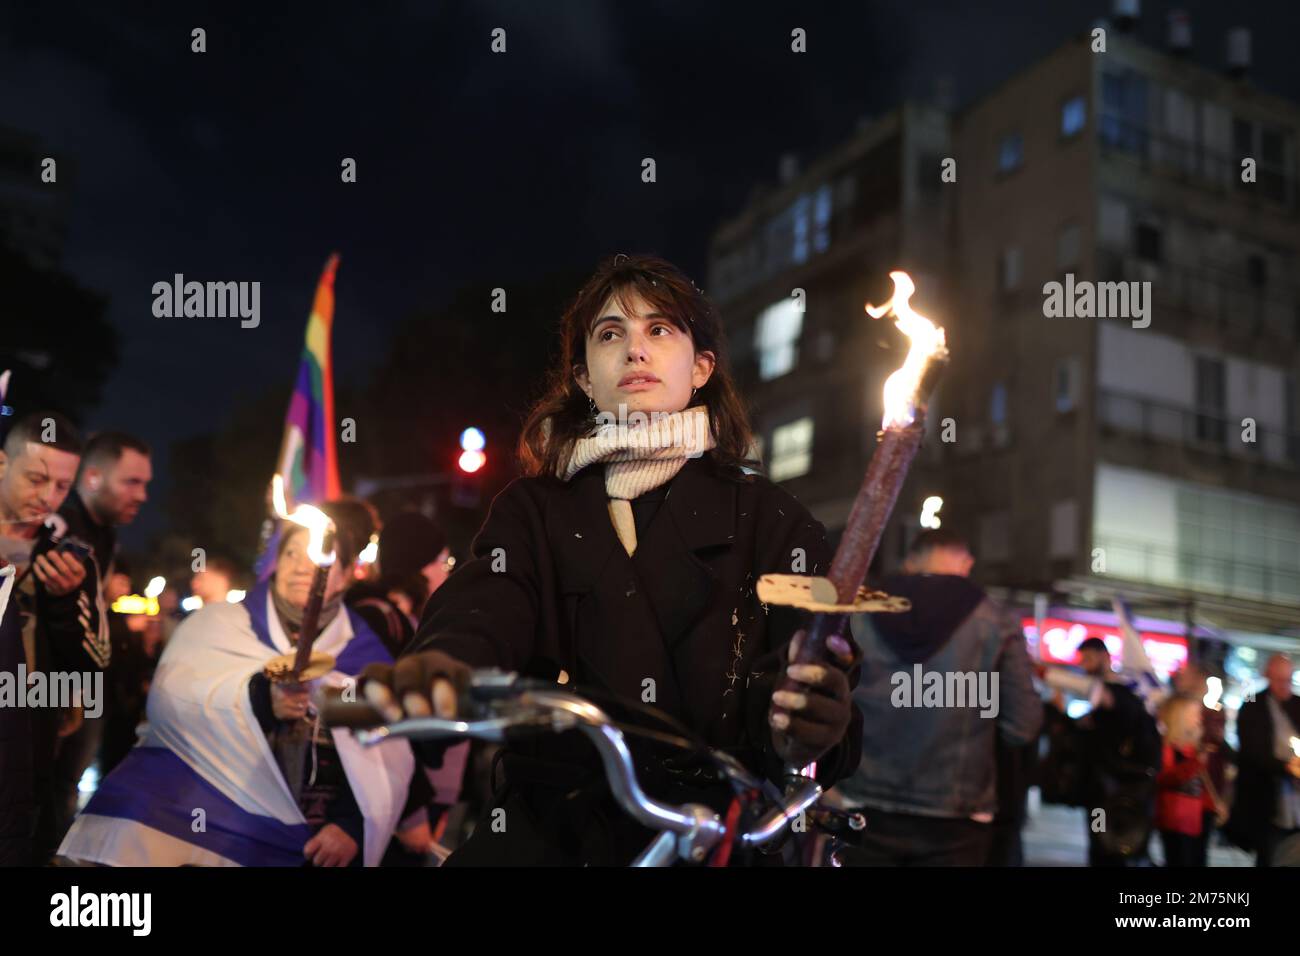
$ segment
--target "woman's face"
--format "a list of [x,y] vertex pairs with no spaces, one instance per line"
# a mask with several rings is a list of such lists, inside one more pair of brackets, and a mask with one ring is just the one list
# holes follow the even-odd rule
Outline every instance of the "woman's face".
[[[307,553],[309,535],[306,529],[298,528],[291,532],[276,564],[274,587],[278,595],[290,604],[301,609],[306,606],[315,568]],[[331,567],[327,580],[325,600],[329,600],[344,590],[350,582],[350,569],[336,561]]]
[[710,351],[696,353],[693,341],[689,334],[676,327],[669,318],[658,313],[638,293],[628,295],[628,308],[624,309],[616,296],[611,296],[600,312],[586,343],[586,367],[574,371],[580,386],[601,412],[618,413],[619,405],[626,405],[628,411],[675,413],[688,407],[694,389],[703,386],[712,374],[716,357]]

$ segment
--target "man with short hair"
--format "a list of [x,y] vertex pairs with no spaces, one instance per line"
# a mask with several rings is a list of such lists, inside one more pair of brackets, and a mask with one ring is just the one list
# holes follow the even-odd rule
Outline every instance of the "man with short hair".
[[[846,804],[862,808],[868,822],[859,849],[845,852],[845,863],[896,866],[983,866],[990,855],[996,810],[995,739],[1000,738],[1012,746],[1024,746],[1037,737],[1044,711],[1035,688],[1023,634],[1017,624],[968,577],[975,561],[964,538],[946,530],[929,530],[918,535],[907,556],[903,574],[883,579],[881,589],[912,601],[909,612],[868,614],[866,626],[853,629],[863,652],[861,680],[852,697],[864,716],[861,764],[855,773],[836,787]],[[928,693],[917,707],[916,694],[908,691],[919,669],[928,682],[936,673],[946,686],[979,687],[974,699],[930,701]]]
[[[1161,760],[1161,739],[1153,717],[1147,712],[1143,699],[1124,683],[1113,667],[1109,650],[1100,638],[1090,636],[1078,645],[1079,663],[1084,672],[1098,681],[1089,713],[1071,723],[1082,735],[1090,867],[1137,865],[1146,859],[1154,812],[1155,783]],[[1058,700],[1051,705],[1060,710]]]
[[[87,571],[75,555],[52,551],[36,555],[37,548],[53,533],[47,524],[63,503],[73,485],[83,449],[77,429],[59,413],[43,410],[16,421],[0,447],[0,565],[10,566],[8,602],[0,621],[0,670],[17,675],[20,665],[29,673],[51,670],[51,650],[79,646],[78,633],[51,629],[38,613],[38,593],[67,596],[81,585]],[[0,707],[0,865],[26,865],[40,861],[32,852],[38,805],[49,788],[53,753],[63,712],[53,705],[38,711],[22,707]]]
[[[1300,757],[1294,753],[1295,741],[1300,739],[1300,698],[1293,694],[1293,664],[1287,655],[1279,653],[1271,656],[1265,665],[1264,676],[1268,682],[1266,692],[1244,704],[1238,714],[1239,772],[1230,830],[1256,850],[1258,866],[1277,865],[1280,845],[1287,840],[1289,847],[1300,841]],[[1292,860],[1300,859],[1300,854],[1289,854]]]
[[[109,667],[112,640],[102,586],[111,573],[117,547],[116,528],[133,521],[148,498],[147,489],[152,476],[150,448],[140,439],[122,432],[106,431],[95,434],[86,444],[76,484],[59,513],[66,526],[65,536],[90,546],[86,577],[76,592],[45,601],[50,627],[80,631],[84,656],[102,669]],[[101,743],[105,721],[102,717],[88,721],[60,741],[54,773],[50,819],[43,821],[40,839],[48,842],[47,851],[53,852],[76,814],[79,781],[94,759]]]
[[57,553],[33,560],[36,543],[48,518],[60,509],[73,486],[82,452],[81,438],[72,423],[58,413],[47,411],[30,414],[16,422],[6,437],[0,453],[0,555],[17,568],[20,577],[26,577],[29,564],[34,579],[43,583],[53,593],[66,594],[80,584],[85,572],[78,560],[71,556]]

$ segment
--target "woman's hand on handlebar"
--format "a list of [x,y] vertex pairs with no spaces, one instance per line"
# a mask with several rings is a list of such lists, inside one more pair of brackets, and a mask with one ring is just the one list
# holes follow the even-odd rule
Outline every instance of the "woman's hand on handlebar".
[[394,665],[370,664],[362,672],[362,692],[368,702],[390,723],[404,718],[435,716],[446,719],[457,717],[459,699],[469,685],[471,672],[469,666],[441,651],[431,650],[400,657]]

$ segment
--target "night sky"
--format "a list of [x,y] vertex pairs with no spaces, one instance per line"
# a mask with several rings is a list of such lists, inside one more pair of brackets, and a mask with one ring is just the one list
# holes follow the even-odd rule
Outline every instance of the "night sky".
[[[334,351],[339,382],[362,387],[402,317],[447,301],[458,287],[477,280],[505,286],[563,268],[587,269],[610,251],[653,251],[677,262],[704,287],[708,237],[719,221],[739,211],[754,184],[773,181],[783,151],[810,158],[850,135],[859,117],[887,112],[904,96],[929,97],[938,76],[950,76],[958,105],[975,97],[1109,12],[1107,0],[1085,2],[629,3],[589,0],[469,3],[257,4],[241,14],[230,4],[30,4],[31,10],[6,6],[0,26],[0,123],[36,134],[75,176],[63,268],[83,284],[110,297],[109,318],[121,336],[122,361],[89,425],[134,430],[154,444],[159,498],[168,484],[168,442],[219,427],[232,403],[294,374],[315,281],[329,251],[341,252]],[[1145,3],[1140,34],[1158,44],[1170,7],[1190,11],[1196,60],[1220,68],[1227,27],[1252,26],[1256,83],[1300,100],[1293,44],[1300,31],[1300,4],[1215,2]],[[180,271],[187,279],[262,282],[262,325],[246,331],[236,319],[158,319],[151,314],[152,286]],[[161,507],[148,507],[127,542],[160,529]],[[808,54],[790,53],[790,30],[808,30]],[[339,182],[343,157],[358,160],[358,183]],[[506,28],[508,53],[490,53],[490,30]],[[641,159],[657,159],[658,183],[640,182]],[[190,30],[207,28],[207,53],[192,54]]]

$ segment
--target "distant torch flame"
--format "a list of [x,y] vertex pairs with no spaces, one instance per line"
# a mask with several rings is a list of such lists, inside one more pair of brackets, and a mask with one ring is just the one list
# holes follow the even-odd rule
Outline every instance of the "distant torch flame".
[[910,307],[909,300],[916,288],[909,275],[901,270],[889,274],[894,283],[894,292],[890,299],[881,306],[865,305],[866,312],[875,319],[890,313],[896,316],[896,327],[912,341],[904,364],[886,380],[883,390],[884,408],[882,428],[899,428],[908,426],[914,422],[916,397],[929,357],[945,348],[944,330]]
[[311,561],[319,567],[331,566],[336,558],[333,550],[326,554],[323,549],[324,541],[327,534],[334,529],[333,523],[323,512],[311,505],[298,504],[290,514],[286,501],[282,476],[275,474],[272,483],[272,503],[277,517],[309,529],[308,554]]
[[1223,688],[1222,679],[1212,676],[1207,679],[1207,691],[1203,698],[1203,705],[1212,710],[1220,710],[1221,706],[1219,702],[1222,696]]

